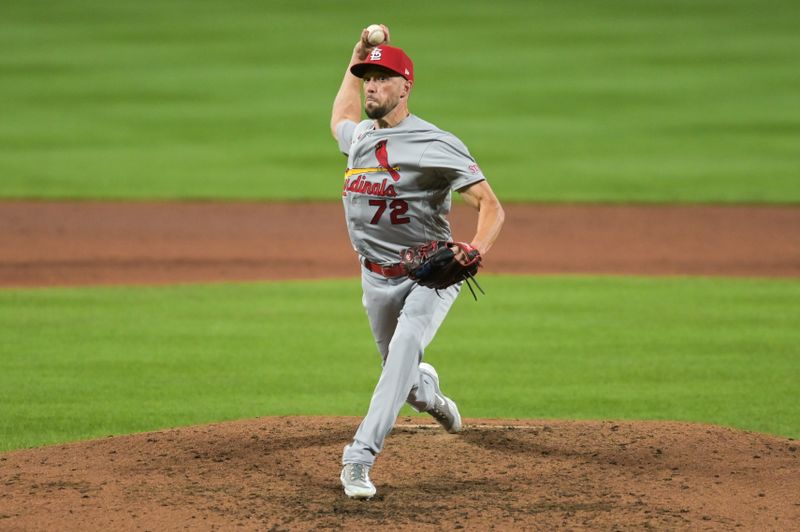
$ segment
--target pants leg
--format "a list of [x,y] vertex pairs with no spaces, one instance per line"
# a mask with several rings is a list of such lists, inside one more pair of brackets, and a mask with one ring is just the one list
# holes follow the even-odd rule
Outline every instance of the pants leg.
[[377,344],[383,358],[382,372],[373,394],[368,411],[357,431],[352,443],[346,447],[343,456],[343,463],[359,463],[370,466],[374,463],[375,457],[382,449],[385,438],[392,429],[403,403],[407,401],[418,410],[424,410],[431,404],[433,397],[433,383],[421,378],[418,367],[426,347],[430,343],[460,291],[459,285],[438,292],[418,285],[408,279],[394,280],[381,278],[373,273],[364,271],[362,283],[364,290],[364,303]]

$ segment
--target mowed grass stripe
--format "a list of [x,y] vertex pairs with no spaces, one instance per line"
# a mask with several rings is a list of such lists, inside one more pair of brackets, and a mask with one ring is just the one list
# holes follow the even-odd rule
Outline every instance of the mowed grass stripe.
[[575,0],[552,2],[458,0],[368,4],[352,0],[292,2],[171,0],[130,3],[81,0],[60,3],[11,0],[4,3],[0,29],[0,99],[5,103],[0,129],[0,197],[69,198],[186,198],[337,199],[345,163],[329,134],[329,111],[358,30],[372,21],[384,21],[415,60],[417,80],[411,103],[414,112],[463,138],[500,194],[506,201],[800,202],[800,152],[797,59],[800,43],[796,1],[712,0],[582,2]]
[[[286,414],[363,415],[381,367],[361,305],[358,280],[185,286],[0,290],[0,450],[222,420]],[[563,277],[484,277],[482,283],[489,294],[476,303],[462,294],[425,357],[440,369],[444,390],[458,400],[466,417],[529,418],[671,419],[715,423],[800,438],[800,405],[796,400],[800,378],[798,311],[799,283],[793,281]]]

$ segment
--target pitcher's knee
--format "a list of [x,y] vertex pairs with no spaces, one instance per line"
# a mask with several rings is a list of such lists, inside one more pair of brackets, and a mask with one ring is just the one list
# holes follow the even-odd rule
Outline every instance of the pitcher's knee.
[[422,341],[419,335],[410,332],[402,331],[398,331],[393,337],[389,345],[389,355],[396,354],[405,357],[414,357],[414,359],[418,364],[422,348]]

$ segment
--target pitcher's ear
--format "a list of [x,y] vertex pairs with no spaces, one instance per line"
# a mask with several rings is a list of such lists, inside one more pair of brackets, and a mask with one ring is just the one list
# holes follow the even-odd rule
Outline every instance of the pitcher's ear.
[[403,97],[409,95],[411,90],[413,86],[413,81],[407,80],[404,79],[404,84],[405,94],[400,96]]

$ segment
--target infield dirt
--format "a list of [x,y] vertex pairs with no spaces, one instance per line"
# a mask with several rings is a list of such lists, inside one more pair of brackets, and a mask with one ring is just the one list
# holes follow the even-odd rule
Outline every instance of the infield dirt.
[[[347,500],[338,482],[340,451],[355,431],[357,418],[266,418],[124,436],[0,454],[0,530],[116,530],[235,529],[262,530],[371,529],[680,530],[800,530],[800,444],[790,439],[705,425],[656,422],[493,420],[467,419],[464,433],[450,436],[424,418],[401,418],[372,474],[379,493],[371,502]],[[0,286],[175,283],[357,276],[358,266],[348,242],[338,204],[0,202]],[[507,227],[485,264],[488,273],[563,273],[667,275],[800,276],[800,209],[791,207],[585,206],[509,205]],[[475,218],[466,208],[456,207],[453,217],[456,238],[469,238]]]
[[[243,281],[295,278],[349,277],[358,275],[358,265],[346,233],[341,206],[335,203],[228,203],[22,202],[0,202],[0,286],[19,286]],[[486,258],[484,273],[574,273],[597,274],[771,276],[800,277],[800,208],[769,206],[674,206],[541,205],[507,204],[507,221],[499,240]],[[451,216],[455,239],[470,240],[474,231],[476,214],[469,208],[457,204]]]

